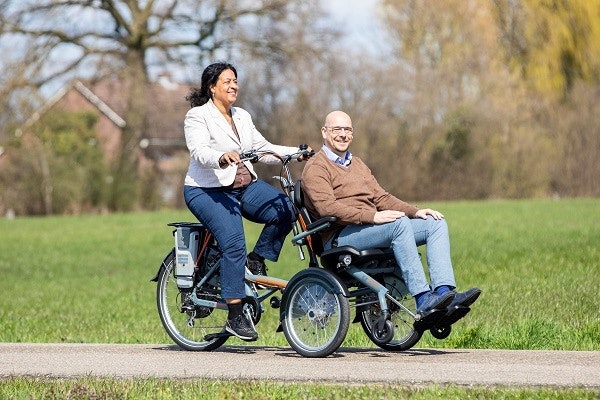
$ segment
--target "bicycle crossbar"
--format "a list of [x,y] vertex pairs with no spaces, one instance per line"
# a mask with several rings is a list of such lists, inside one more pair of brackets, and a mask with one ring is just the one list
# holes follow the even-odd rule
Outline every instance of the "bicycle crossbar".
[[246,275],[246,279],[247,281],[262,285],[266,287],[282,289],[286,287],[288,282],[287,280],[267,276],[255,275]]

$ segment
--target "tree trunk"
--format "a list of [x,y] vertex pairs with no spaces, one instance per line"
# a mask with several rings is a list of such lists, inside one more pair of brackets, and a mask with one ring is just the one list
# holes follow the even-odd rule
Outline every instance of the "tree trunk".
[[126,125],[122,131],[119,153],[116,158],[115,169],[113,173],[113,189],[111,199],[110,208],[116,211],[127,211],[134,208],[138,190],[138,168],[140,153],[139,143],[146,129],[147,99],[147,78],[144,61],[144,51],[137,49],[131,49],[126,56],[127,65],[123,77],[129,92],[122,94],[127,96],[128,102],[127,112],[125,116]]

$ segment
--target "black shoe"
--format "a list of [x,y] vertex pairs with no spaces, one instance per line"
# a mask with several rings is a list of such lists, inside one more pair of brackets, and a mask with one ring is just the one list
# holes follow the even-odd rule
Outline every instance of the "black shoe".
[[265,263],[264,260],[260,260],[252,259],[251,257],[247,257],[247,262],[248,268],[252,274],[257,275],[261,275],[266,276],[267,274],[267,268]]
[[450,326],[468,314],[471,310],[469,306],[475,302],[481,293],[481,290],[477,288],[473,288],[464,292],[456,293],[453,301],[447,308],[447,312],[445,316],[435,323],[440,327],[446,326]]
[[481,293],[481,290],[477,288],[473,288],[463,292],[455,293],[455,296],[449,307],[450,308],[458,306],[468,307],[475,302]]
[[228,319],[225,328],[226,331],[245,341],[256,341],[258,338],[258,334],[248,319],[243,315],[238,315],[232,319]]
[[444,327],[449,326],[461,319],[469,313],[471,309],[469,307],[461,306],[455,306],[451,307],[448,307],[446,314],[441,318],[435,322],[435,326],[440,327]]
[[419,308],[418,307],[417,312],[421,314],[425,314],[435,309],[436,310],[444,309],[450,305],[455,297],[455,292],[449,291],[441,295],[434,292],[429,293],[425,294],[426,297]]
[[419,319],[413,323],[413,327],[417,330],[423,332],[434,327],[435,326],[440,325],[439,321],[444,318],[447,312],[446,309],[433,309],[423,312],[419,312]]

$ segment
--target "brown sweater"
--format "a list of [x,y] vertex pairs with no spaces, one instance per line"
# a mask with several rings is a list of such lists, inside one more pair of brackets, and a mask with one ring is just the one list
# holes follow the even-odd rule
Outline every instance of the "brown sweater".
[[307,161],[302,174],[302,186],[306,206],[311,216],[316,219],[326,216],[337,216],[337,223],[329,229],[322,231],[321,236],[324,244],[341,226],[353,224],[372,224],[376,212],[384,210],[396,210],[405,212],[408,217],[414,218],[418,208],[403,201],[390,194],[380,186],[368,167],[360,158],[353,156],[350,166],[346,168],[331,161],[322,150]]

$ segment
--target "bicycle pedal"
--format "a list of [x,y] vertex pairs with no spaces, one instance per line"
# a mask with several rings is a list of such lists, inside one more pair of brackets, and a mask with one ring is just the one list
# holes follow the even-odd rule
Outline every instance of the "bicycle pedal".
[[281,300],[279,297],[275,296],[273,296],[270,300],[270,306],[274,309],[279,309],[281,306]]
[[228,338],[234,335],[226,331],[221,331],[221,332],[209,334],[205,335],[204,338],[205,341],[209,341],[220,338]]

